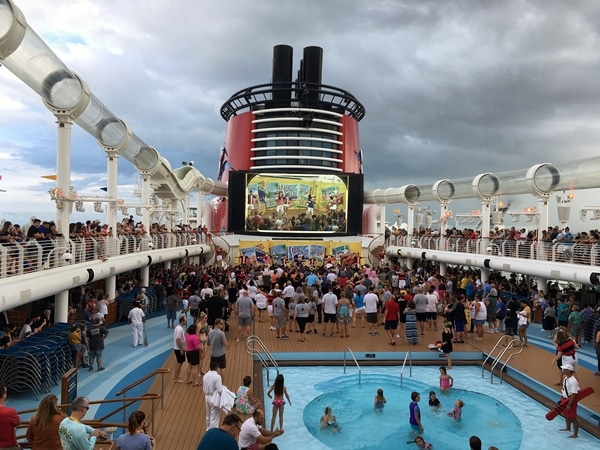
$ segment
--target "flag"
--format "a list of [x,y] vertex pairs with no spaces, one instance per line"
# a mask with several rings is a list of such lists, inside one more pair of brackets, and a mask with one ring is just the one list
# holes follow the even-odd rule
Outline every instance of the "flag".
[[55,175],[46,175],[40,177],[42,178],[55,181],[57,180],[57,175],[53,174]]

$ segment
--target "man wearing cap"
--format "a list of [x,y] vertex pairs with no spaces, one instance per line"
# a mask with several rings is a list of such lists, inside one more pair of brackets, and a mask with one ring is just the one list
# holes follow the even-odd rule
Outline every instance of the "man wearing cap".
[[571,423],[573,426],[573,434],[568,437],[571,438],[577,438],[579,426],[577,416],[577,395],[579,391],[579,384],[574,375],[574,367],[570,364],[563,364],[561,368],[565,377],[563,381],[562,398],[568,399],[565,409],[563,413],[566,421],[566,428],[559,430],[562,431],[571,431]]
[[88,330],[89,344],[89,371],[93,371],[95,359],[97,362],[98,371],[104,370],[102,363],[102,355],[104,348],[104,341],[110,332],[103,326],[101,321],[98,317],[93,320],[93,326]]

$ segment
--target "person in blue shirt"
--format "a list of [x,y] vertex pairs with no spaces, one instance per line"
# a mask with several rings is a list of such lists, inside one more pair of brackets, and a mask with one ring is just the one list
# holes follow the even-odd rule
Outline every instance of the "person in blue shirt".
[[561,299],[557,309],[557,314],[558,326],[564,326],[566,327],[568,323],[569,311],[569,307],[566,302],[565,299]]
[[81,422],[89,409],[89,400],[85,397],[77,397],[71,405],[71,415],[63,419],[60,424],[58,432],[63,449],[74,450],[86,450],[93,449],[98,438],[102,439],[106,439],[106,433],[99,429],[95,429]]
[[218,428],[211,428],[205,433],[198,445],[197,450],[238,450],[238,445],[237,440],[241,428],[242,420],[236,413],[230,413],[223,418],[222,425]]

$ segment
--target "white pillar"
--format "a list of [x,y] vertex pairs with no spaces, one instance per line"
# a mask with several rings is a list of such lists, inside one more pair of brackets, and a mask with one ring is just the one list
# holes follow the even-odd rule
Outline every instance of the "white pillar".
[[[57,230],[62,234],[64,241],[64,245],[68,247],[70,215],[73,203],[70,194],[71,190],[70,181],[71,153],[71,131],[72,121],[68,116],[60,115],[56,115],[57,119],[57,186],[62,193],[64,200],[57,200],[56,205],[56,222]],[[55,294],[55,322],[67,322],[68,316],[68,290]]]
[[[150,174],[146,173],[141,173],[142,179],[142,195],[141,199],[142,205],[142,222],[147,233],[144,239],[150,239],[150,207],[149,209],[151,192],[150,178]],[[142,286],[149,286],[149,266],[147,266],[142,267],[140,271]],[[147,249],[146,245],[142,246],[140,242],[140,250],[143,248]]]
[[385,225],[386,213],[386,208],[385,204],[380,204],[382,205],[378,205],[380,210],[379,212],[380,220],[380,224],[379,233],[385,235],[385,231],[386,227]]
[[548,220],[549,222],[548,213],[548,206],[549,194],[547,195],[538,195],[537,197],[538,205],[537,203],[538,222],[538,226],[537,230],[538,235],[538,239],[541,239],[542,235],[542,231],[547,230],[548,228]]
[[199,226],[203,226],[205,225],[204,220],[202,206],[203,195],[201,191],[199,189],[197,192],[197,225]]
[[444,277],[446,276],[447,268],[447,263],[445,262],[440,262],[439,265],[439,275]]
[[478,249],[479,253],[485,253],[487,248],[489,244],[490,226],[490,201],[482,200],[481,207],[481,220],[482,224],[481,239],[480,248]]
[[444,251],[448,249],[446,249],[446,243],[447,241],[446,236],[446,232],[448,228],[448,223],[447,225],[448,220],[447,216],[448,208],[448,201],[439,201],[440,207],[440,244],[439,249]]
[[[414,203],[407,203],[407,219],[408,233],[406,245],[409,247],[413,247],[413,242],[414,234],[413,236],[414,222]],[[406,259],[406,264],[409,270],[412,270],[413,266],[413,259],[408,257]]]
[[140,269],[141,277],[141,282],[142,286],[149,286],[149,266],[147,265]]
[[55,323],[68,322],[68,302],[69,298],[68,291],[63,291],[55,295],[54,321]]
[[142,208],[142,222],[146,231],[149,232],[150,228],[150,211],[148,207],[150,203],[151,190],[150,181],[150,175],[146,173],[141,173],[142,179],[142,194],[141,198]]
[[116,279],[117,279],[116,275],[112,275],[105,279],[105,292],[109,301],[111,302],[115,299],[116,293]]
[[116,201],[118,193],[117,192],[118,166],[118,153],[114,151],[106,151],[107,155],[107,197],[116,200],[107,205],[106,216],[107,223],[112,231],[110,238],[116,238],[117,218],[117,206]]
[[57,177],[56,184],[58,188],[62,193],[64,200],[57,201],[56,220],[57,229],[67,240],[69,235],[69,229],[70,215],[73,203],[70,194],[71,189],[70,182],[71,152],[71,132],[72,120],[67,116],[57,116]]
[[488,268],[481,268],[481,271],[480,269],[481,275],[480,280],[483,284],[484,283],[487,281],[489,281],[489,277],[490,271]]
[[548,283],[548,279],[541,277],[538,276],[537,279],[537,287],[538,291],[541,290],[547,295],[548,295],[547,288],[548,288],[547,283]]
[[189,224],[189,214],[190,192],[188,192],[184,194],[182,201],[182,224]]
[[413,233],[414,225],[414,204],[410,203],[408,204],[407,205],[407,215],[408,239],[407,246],[412,246]]

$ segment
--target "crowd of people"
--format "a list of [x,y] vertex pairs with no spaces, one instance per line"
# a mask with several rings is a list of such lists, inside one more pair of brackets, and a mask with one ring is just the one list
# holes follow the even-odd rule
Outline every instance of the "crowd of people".
[[[289,394],[277,379],[270,392],[274,392],[272,421],[269,431],[263,427],[264,407],[251,390],[251,378],[245,379],[234,397],[236,412],[219,425],[220,410],[214,402],[214,393],[223,391],[222,377],[226,369],[227,331],[237,340],[249,335],[254,320],[269,321],[271,331],[282,341],[297,333],[298,340],[338,337],[343,338],[358,332],[377,338],[382,324],[389,344],[394,346],[399,338],[409,344],[415,344],[426,332],[440,332],[439,348],[447,356],[447,365],[441,369],[440,389],[452,387],[452,377],[446,372],[452,368],[451,354],[455,346],[469,339],[484,340],[486,334],[504,333],[518,337],[520,345],[527,347],[527,329],[537,310],[542,314],[544,328],[557,345],[557,359],[563,384],[565,367],[569,365],[576,371],[576,346],[585,340],[596,341],[596,348],[600,349],[600,323],[592,305],[572,294],[566,296],[553,284],[548,285],[548,294],[537,290],[523,277],[493,273],[490,280],[481,283],[479,271],[451,268],[442,276],[433,269],[421,266],[411,270],[405,267],[388,265],[377,268],[355,264],[348,266],[329,262],[319,266],[291,262],[284,266],[243,265],[228,267],[218,264],[207,266],[184,263],[165,269],[155,267],[151,268],[152,290],[159,308],[166,310],[167,327],[173,329],[175,355],[177,364],[173,382],[203,387],[207,409],[207,431],[205,438],[214,443],[220,436],[236,434],[239,428],[249,431],[241,434],[263,448],[275,445],[271,441],[283,432],[283,415],[285,399],[290,403]],[[86,288],[71,292],[70,312],[75,320],[83,317],[91,323],[91,329],[72,329],[74,356],[84,330],[89,342],[94,334],[102,340],[108,332],[101,329],[106,297]],[[74,357],[74,366],[79,364],[78,358],[102,371],[102,348],[93,348],[88,344],[88,358]],[[24,334],[38,332],[41,318],[28,319]],[[139,328],[130,317],[134,346],[142,344]],[[134,306],[143,313],[144,295],[141,291]],[[123,292],[136,288],[134,280],[120,287]],[[590,339],[585,332],[591,323],[594,335]],[[567,424],[568,429],[578,427],[576,418]],[[453,413],[458,416],[462,407],[458,402]],[[245,415],[252,415],[247,421],[236,420]],[[203,363],[207,361],[209,369],[204,375]],[[273,429],[277,416],[280,428]]]
[[[4,219],[0,225],[0,245],[6,252],[6,265],[0,260],[0,273],[11,276],[23,273],[28,273],[42,268],[44,264],[50,264],[51,249],[66,246],[61,243],[63,239],[68,239],[72,242],[71,251],[77,254],[77,260],[103,259],[109,252],[108,245],[110,237],[120,238],[121,246],[114,251],[133,251],[142,240],[154,236],[170,233],[200,235],[199,240],[204,242],[210,233],[207,227],[197,227],[187,224],[180,224],[170,229],[164,224],[152,223],[148,230],[141,221],[135,221],[134,217],[130,215],[117,222],[115,231],[107,224],[95,219],[70,223],[68,235],[63,235],[54,221],[32,218],[29,224],[23,226]],[[59,258],[58,253],[53,259]]]
[[[574,294],[564,295],[553,283],[548,286],[548,295],[533,288],[524,277],[493,274],[490,281],[480,282],[479,271],[451,269],[443,276],[431,269],[419,267],[412,271],[404,267],[385,266],[380,268],[356,265],[348,267],[333,264],[316,267],[293,263],[281,266],[188,267],[157,278],[157,285],[170,280],[179,281],[173,306],[188,298],[187,311],[194,317],[202,317],[207,331],[214,327],[216,319],[223,319],[223,328],[229,326],[236,340],[249,335],[253,320],[270,321],[270,330],[282,341],[296,335],[300,342],[315,338],[345,337],[354,332],[363,332],[374,337],[379,335],[379,327],[383,324],[390,345],[403,338],[409,343],[417,342],[426,330],[440,333],[439,349],[447,355],[447,365],[443,369],[443,388],[448,388],[447,380],[453,379],[445,372],[452,368],[451,355],[453,348],[468,339],[483,340],[487,334],[504,333],[514,336],[523,347],[528,347],[527,329],[538,311],[545,317],[552,315],[550,303],[556,302],[568,311],[566,325],[574,334],[588,325],[599,327],[597,312]],[[554,325],[546,318],[544,326],[554,337],[559,321]],[[258,399],[240,395],[245,405],[252,404]],[[263,405],[243,409],[253,413]],[[578,318],[578,310],[592,312]],[[241,391],[249,391],[249,384],[243,383]]]

